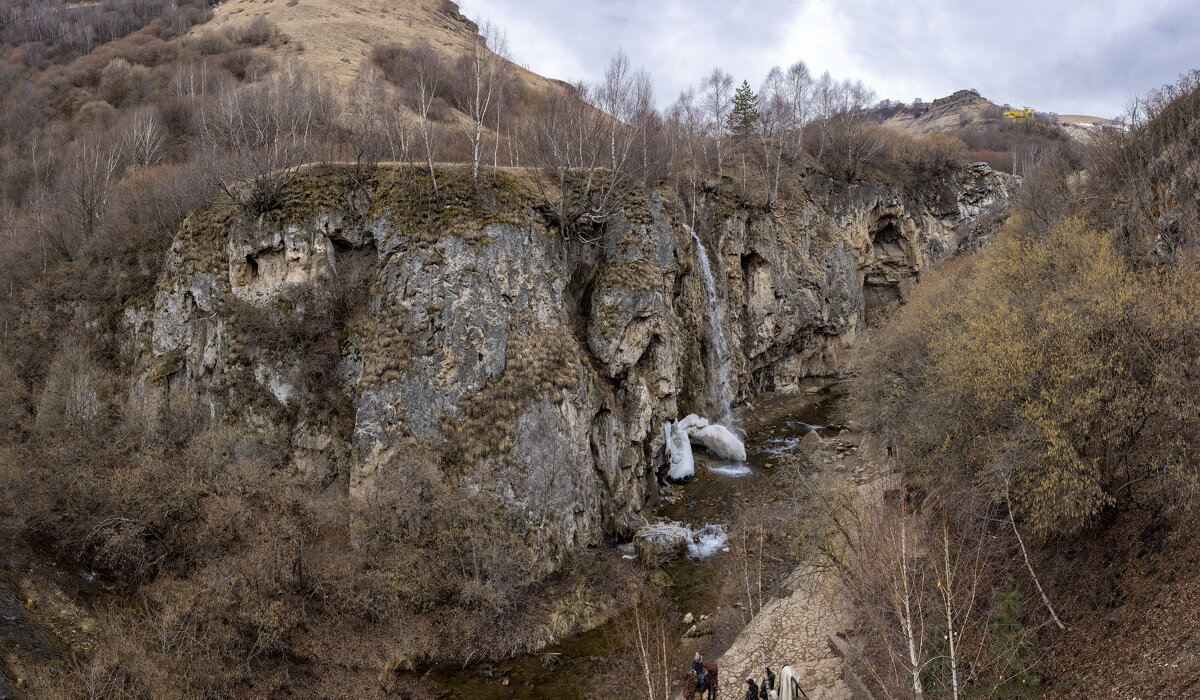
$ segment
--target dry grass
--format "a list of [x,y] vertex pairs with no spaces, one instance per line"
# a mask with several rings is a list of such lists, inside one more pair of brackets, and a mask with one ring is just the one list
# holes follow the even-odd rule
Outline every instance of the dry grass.
[[[954,133],[966,127],[997,124],[1003,121],[999,106],[982,97],[957,93],[952,96],[935,101],[927,112],[915,117],[907,112],[896,113],[882,123],[886,127],[916,136],[936,133]],[[1065,125],[1116,124],[1113,120],[1085,115],[1059,114],[1059,121]]]
[[1113,125],[1118,123],[1111,119],[1084,115],[1068,114],[1061,114],[1057,116],[1062,124],[1090,124]]
[[1070,629],[1049,643],[1043,667],[1048,691],[1041,697],[1077,700],[1102,697],[1195,698],[1200,685],[1200,638],[1195,633],[1200,600],[1200,551],[1194,523],[1187,521],[1173,525],[1157,519],[1154,513],[1146,510],[1122,515],[1092,539],[1063,548],[1042,565],[1055,579],[1055,590]]
[[[394,42],[408,47],[421,38],[453,60],[464,54],[476,27],[441,8],[452,4],[433,0],[422,2],[418,0],[234,0],[228,0],[216,7],[212,21],[195,31],[201,33],[244,24],[261,15],[274,24],[289,40],[287,44],[271,49],[277,52],[297,52],[302,62],[321,76],[345,85],[356,79],[373,46]],[[556,83],[520,67],[515,68],[526,89],[539,94]]]
[[999,108],[995,104],[980,96],[957,93],[933,102],[928,111],[916,117],[903,111],[882,122],[884,126],[916,136],[934,133],[951,133],[963,127],[983,123],[991,123],[998,121],[996,114]]

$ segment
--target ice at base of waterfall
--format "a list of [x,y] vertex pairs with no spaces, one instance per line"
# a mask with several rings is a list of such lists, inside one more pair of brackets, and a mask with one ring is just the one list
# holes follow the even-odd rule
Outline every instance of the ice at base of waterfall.
[[766,454],[777,458],[781,458],[796,451],[802,439],[801,437],[779,437],[766,440],[756,451],[761,454]]
[[746,462],[746,452],[744,444],[730,429],[722,425],[713,423],[694,414],[690,414],[675,425],[674,430],[686,432],[691,440],[700,444],[717,456],[723,459],[739,462]]
[[651,540],[658,539],[669,541],[685,538],[688,557],[696,559],[706,558],[722,551],[728,551],[728,534],[721,524],[706,524],[697,529],[689,525],[674,521],[660,521],[649,525],[638,532],[637,536]]
[[692,558],[705,558],[713,555],[720,551],[727,551],[728,535],[723,526],[715,524],[707,524],[698,530],[691,530],[688,545],[688,556]]
[[663,424],[665,444],[670,465],[667,476],[674,481],[681,481],[692,477],[695,473],[694,462],[689,437],[686,432],[675,427],[668,421]]

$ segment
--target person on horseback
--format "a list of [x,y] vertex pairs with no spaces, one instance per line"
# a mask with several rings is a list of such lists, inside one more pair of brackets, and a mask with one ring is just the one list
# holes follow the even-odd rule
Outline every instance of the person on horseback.
[[707,680],[703,663],[703,657],[698,651],[694,657],[691,667],[692,671],[696,674],[697,682],[697,691],[701,693],[705,690]]

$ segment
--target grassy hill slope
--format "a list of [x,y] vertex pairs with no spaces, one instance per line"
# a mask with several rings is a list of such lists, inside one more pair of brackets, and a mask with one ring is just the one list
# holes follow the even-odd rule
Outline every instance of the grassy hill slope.
[[[428,2],[400,0],[229,0],[215,7],[213,18],[201,31],[219,30],[248,22],[256,17],[264,17],[289,38],[289,42],[275,50],[296,52],[301,62],[323,77],[347,84],[356,78],[375,45],[394,43],[409,47],[422,37],[452,60],[463,54],[478,31],[477,25],[460,13],[457,5],[447,0],[432,0]],[[556,82],[517,66],[516,70],[523,86],[538,95]]]

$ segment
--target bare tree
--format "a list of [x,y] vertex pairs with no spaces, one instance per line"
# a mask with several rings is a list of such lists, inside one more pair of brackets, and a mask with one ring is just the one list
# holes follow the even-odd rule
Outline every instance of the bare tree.
[[799,61],[789,66],[784,77],[782,88],[786,103],[791,112],[788,127],[793,133],[793,147],[797,153],[803,148],[803,129],[812,119],[814,92],[814,80],[810,71],[803,61]]
[[417,113],[420,136],[428,169],[435,194],[438,188],[434,160],[439,146],[440,130],[434,122],[433,115],[434,100],[439,96],[445,69],[443,57],[428,42],[421,40],[413,46],[409,53],[412,89],[408,94],[411,108]]
[[669,606],[660,593],[639,582],[631,581],[621,587],[628,590],[634,601],[627,613],[616,626],[614,643],[616,648],[609,656],[611,661],[604,683],[620,697],[635,697],[647,700],[668,700],[675,689],[677,675],[675,663],[679,648],[679,635],[672,627],[669,615]]
[[[460,123],[471,146],[472,158],[472,182],[478,182],[485,126],[492,112],[498,112],[501,101],[506,60],[491,48],[500,47],[504,44],[503,33],[486,20],[480,27],[480,33],[471,38],[467,51],[459,63],[459,70],[466,78],[465,88],[456,95],[455,102],[458,109],[468,116],[468,120]],[[496,128],[497,138],[499,133],[499,119],[497,113]]]
[[[507,37],[503,31],[496,29],[491,37],[487,37],[488,45],[494,54],[503,59],[498,65],[499,69],[495,77],[495,93],[493,160],[493,175],[498,171],[500,144],[502,133],[502,113],[507,101],[511,98],[514,91],[514,86],[518,80],[511,59]],[[510,149],[513,141],[509,139]]]
[[349,121],[346,137],[351,156],[358,168],[372,168],[390,150],[385,125],[389,109],[388,96],[389,85],[383,80],[377,67],[371,63],[367,63],[350,90],[348,103],[345,110]]
[[399,163],[408,163],[411,159],[415,129],[411,115],[398,88],[373,66],[364,71],[357,99],[373,101],[373,106],[355,105],[354,115],[360,129],[368,127],[376,132],[374,137],[380,141],[378,146],[382,151],[381,158],[385,155],[388,160]]
[[93,131],[74,143],[68,152],[57,186],[62,212],[70,223],[69,228],[56,233],[51,242],[58,254],[68,259],[73,257],[78,244],[91,238],[104,218],[121,164],[121,151],[118,141],[105,133]]
[[709,121],[708,126],[709,132],[715,143],[717,174],[718,184],[723,179],[723,154],[722,147],[728,128],[728,117],[732,102],[733,78],[730,74],[719,68],[714,68],[711,74],[701,82],[701,100]]
[[866,669],[885,692],[920,697],[924,695],[923,673],[930,660],[926,647],[927,635],[926,628],[929,580],[926,562],[919,554],[911,515],[902,506],[899,510],[878,508],[864,514],[852,536],[842,579],[851,600],[871,631],[874,653],[868,650]]
[[124,152],[129,162],[134,165],[147,166],[156,164],[162,159],[166,133],[157,109],[152,107],[135,111],[130,117],[122,133],[121,139]]
[[594,105],[612,118],[606,126],[609,152],[609,169],[615,172],[625,165],[631,146],[628,129],[624,128],[631,119],[634,107],[632,70],[628,57],[623,50],[618,50],[609,63],[603,81],[588,93]]
[[844,164],[844,171],[847,178],[854,178],[858,173],[861,165],[876,155],[886,144],[886,140],[882,132],[872,123],[869,109],[875,98],[875,93],[860,81],[848,82],[843,83],[839,92],[839,101],[835,117],[836,133]]
[[619,51],[610,61],[602,82],[588,93],[594,106],[609,116],[604,122],[608,149],[607,170],[608,180],[607,189],[617,193],[632,186],[634,180],[639,179],[644,167],[648,164],[648,155],[645,151],[648,135],[642,130],[646,126],[645,113],[652,109],[653,97],[649,76],[642,70],[634,71],[624,51]]
[[573,91],[551,90],[524,120],[522,131],[523,152],[528,159],[535,184],[552,209],[560,229],[565,232],[577,230],[579,222],[600,223],[610,213],[611,193],[600,185],[607,179],[600,176],[599,169],[607,154],[606,116],[586,102],[590,87],[579,83]]
[[813,98],[814,118],[818,123],[818,142],[815,154],[819,161],[824,155],[828,142],[831,120],[837,110],[839,86],[827,70],[816,81],[813,86]]
[[1009,522],[1019,546],[1023,561],[1034,583],[1041,600],[1056,626],[1061,630],[1065,630],[1066,626],[1058,616],[1048,596],[1045,592],[1029,558],[1027,550],[1014,518],[1011,503],[1006,484],[1005,502]]
[[826,71],[816,83],[813,90],[818,139],[816,157],[834,173],[846,179],[857,177],[861,165],[877,154],[886,145],[886,137],[872,123],[869,108],[874,99],[874,93],[859,81],[835,81]]
[[323,137],[330,129],[338,111],[336,103],[321,82],[299,69],[298,65],[290,61],[268,80],[247,87],[226,89],[218,93],[213,105],[202,114],[202,136],[207,148],[203,151],[213,162],[209,171],[216,174],[217,184],[231,199],[249,210],[261,213],[279,206],[286,186],[293,181],[300,165],[318,157],[324,144]]
[[654,103],[653,83],[648,73],[640,68],[634,75],[632,127],[640,140],[638,148],[641,158],[641,174],[649,185],[661,175],[661,167],[666,157],[662,151],[664,132],[663,120]]
[[789,143],[792,110],[788,103],[786,80],[782,71],[776,66],[771,69],[759,90],[758,99],[759,116],[757,133],[759,145],[759,157],[763,172],[765,202],[769,205],[777,198],[781,177],[783,157]]
[[[681,194],[691,213],[690,225],[696,227],[695,206],[699,197],[701,180],[706,169],[708,160],[705,116],[694,91],[690,88],[682,92],[674,104],[669,108],[667,118],[671,157],[671,170],[676,176],[676,191]],[[682,175],[686,177],[687,192],[679,179]]]
[[900,624],[904,637],[908,666],[907,670],[912,680],[912,693],[919,697],[924,693],[920,675],[924,665],[922,650],[923,631],[919,626],[922,616],[920,592],[922,581],[920,568],[916,567],[910,547],[907,520],[902,512],[899,521],[898,537],[893,541],[893,554],[895,565],[889,597],[894,613]]
[[561,230],[583,236],[585,229],[602,225],[619,207],[623,198],[639,184],[644,160],[638,149],[646,138],[639,131],[639,110],[644,110],[651,99],[647,78],[631,69],[628,58],[619,52],[611,61],[603,81],[597,85],[579,84],[571,91],[550,91],[524,122],[522,142],[537,186],[550,204]]

